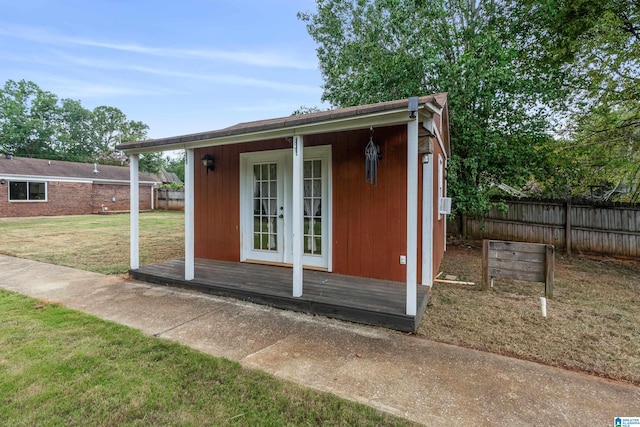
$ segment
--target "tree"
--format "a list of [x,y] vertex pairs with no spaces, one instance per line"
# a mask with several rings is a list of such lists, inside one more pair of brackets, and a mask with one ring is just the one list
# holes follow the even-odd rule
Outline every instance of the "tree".
[[165,163],[162,153],[158,152],[149,153],[141,154],[139,160],[139,167],[141,171],[152,173],[158,173],[161,167],[164,167]]
[[538,170],[544,159],[543,153],[536,148],[549,138],[550,107],[561,101],[565,88],[560,69],[542,61],[546,55],[536,43],[536,27],[523,16],[526,7],[518,3],[492,0],[317,0],[317,12],[299,14],[310,34],[318,44],[317,52],[324,81],[323,99],[335,106],[349,106],[439,92],[448,92],[450,101],[452,156],[449,166],[449,185],[458,212],[481,213],[490,206],[487,192],[491,184],[505,182],[513,186],[522,185]]
[[[11,152],[18,156],[107,164],[123,165],[127,160],[124,154],[114,148],[119,142],[146,139],[149,126],[139,121],[129,120],[122,111],[114,107],[100,106],[91,111],[83,107],[80,101],[69,99],[58,100],[56,95],[42,90],[35,83],[23,80],[16,82],[9,79],[0,91],[0,149],[6,152]],[[140,169],[149,172],[157,172],[164,163],[161,154],[145,154],[140,157]]]
[[[128,120],[125,114],[117,108],[106,106],[99,106],[94,109],[92,113],[91,129],[92,141],[96,151],[96,158],[99,163],[121,165],[126,162],[126,156],[115,148],[119,143],[145,139],[147,135],[148,126],[142,122],[138,121]],[[147,153],[140,156],[139,163],[140,170],[153,173],[157,173],[164,163],[161,153]]]
[[628,110],[612,109],[602,106],[576,115],[568,138],[556,141],[548,148],[553,155],[549,156],[549,172],[546,179],[542,181],[546,195],[553,197],[589,197],[604,200],[616,200],[637,203],[640,199],[640,130],[637,123],[638,118],[636,114]]
[[55,131],[55,124],[58,119],[57,96],[49,92],[43,91],[34,82],[8,80],[0,92],[0,146],[4,151],[13,153],[18,156],[31,157],[50,158],[54,157]]
[[302,105],[297,109],[292,112],[291,116],[294,116],[307,114],[320,112],[323,111],[319,108],[315,106],[310,107],[308,106]]
[[176,174],[180,180],[184,182],[185,178],[185,158],[186,154],[184,150],[180,150],[178,157],[171,157],[167,156],[165,160],[166,164],[166,171],[172,172]]
[[70,99],[62,99],[60,109],[60,122],[58,128],[58,140],[56,152],[59,154],[59,158],[69,161],[82,162],[87,162],[94,161],[96,156],[94,145],[92,143],[91,132],[93,113],[89,110],[84,108],[79,101]]
[[563,134],[565,139],[556,146],[556,155],[551,158],[563,179],[545,182],[551,191],[579,195],[592,193],[589,189],[602,184],[611,196],[621,192],[621,200],[636,201],[640,199],[640,4],[637,0],[552,0],[545,2],[530,2],[530,14],[547,32],[552,62],[566,68],[575,86],[573,107]]
[[147,135],[148,126],[141,122],[128,120],[125,114],[117,108],[106,106],[99,106],[94,109],[92,113],[92,120],[91,125],[93,142],[99,154],[107,154],[115,151],[115,146],[122,142],[132,141],[145,139]]
[[612,104],[640,99],[640,76],[638,72],[640,64],[640,2],[636,0],[549,0],[545,2],[531,2],[528,7],[529,12],[545,31],[551,51],[551,57],[557,64],[570,68],[576,83],[583,83],[578,87],[583,91],[580,96],[592,105],[597,104]]

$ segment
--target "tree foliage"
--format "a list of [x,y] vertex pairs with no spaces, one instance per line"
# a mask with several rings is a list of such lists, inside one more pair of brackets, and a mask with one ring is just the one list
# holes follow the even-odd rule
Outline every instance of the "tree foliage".
[[309,107],[309,106],[302,105],[291,113],[291,116],[295,116],[314,113],[320,112],[322,111],[319,107],[313,106]]
[[545,59],[549,54],[535,41],[540,34],[540,26],[526,17],[526,5],[515,2],[488,0],[317,0],[317,11],[298,15],[307,25],[308,31],[318,44],[317,52],[324,81],[323,99],[335,106],[349,106],[448,91],[450,106],[450,126],[453,155],[449,164],[449,186],[457,210],[478,214],[488,208],[487,190],[494,184],[507,182],[511,185],[522,185],[538,170],[543,161],[543,152],[536,148],[549,138],[547,131],[552,107],[561,101],[566,88],[561,69]]
[[546,183],[555,191],[573,195],[590,194],[594,187],[603,186],[605,196],[614,196],[619,192],[621,200],[640,201],[640,3],[636,0],[550,0],[544,3],[534,2],[530,5],[531,13],[547,31],[550,49],[555,64],[566,69],[571,75],[575,87],[572,107],[563,136],[555,147],[556,154],[553,158],[558,177],[551,183]]
[[176,157],[166,157],[166,165],[165,167],[167,171],[171,172],[176,174],[180,180],[184,182],[185,178],[185,160],[186,154],[184,150],[181,150]]
[[[23,80],[19,81],[8,80],[0,91],[0,150],[12,153],[17,156],[119,165],[126,163],[126,156],[114,148],[118,143],[143,139],[147,137],[148,126],[140,121],[129,120],[123,112],[116,107],[100,106],[92,110],[84,108],[80,101],[69,99],[59,99],[55,94],[43,90],[32,82]],[[140,161],[140,169],[156,173],[163,160],[160,154],[145,154]]]

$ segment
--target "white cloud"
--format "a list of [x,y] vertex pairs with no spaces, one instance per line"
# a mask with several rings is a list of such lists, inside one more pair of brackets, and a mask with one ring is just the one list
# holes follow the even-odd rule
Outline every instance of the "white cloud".
[[209,74],[172,70],[163,68],[132,65],[128,62],[125,64],[115,61],[96,60],[94,59],[77,57],[61,53],[57,53],[60,58],[74,65],[106,70],[114,70],[131,71],[159,76],[198,80],[220,84],[263,88],[275,90],[299,93],[300,92],[314,94],[321,94],[321,87],[314,86],[266,80],[227,74]]
[[43,89],[55,93],[61,98],[85,99],[90,98],[105,98],[121,96],[157,96],[178,94],[180,92],[159,87],[145,87],[106,83],[98,83],[90,81],[84,81],[75,79],[61,78],[49,75],[43,75],[38,78],[39,86]]
[[273,68],[287,68],[305,70],[317,69],[316,59],[301,59],[299,55],[294,54],[288,55],[273,51],[229,51],[213,49],[183,48],[169,48],[149,46],[133,43],[121,43],[106,41],[101,41],[88,38],[63,36],[38,27],[19,26],[4,23],[0,25],[0,35],[49,45],[62,46],[72,45],[90,47],[154,56],[186,59],[189,58],[201,60],[221,60],[255,66]]

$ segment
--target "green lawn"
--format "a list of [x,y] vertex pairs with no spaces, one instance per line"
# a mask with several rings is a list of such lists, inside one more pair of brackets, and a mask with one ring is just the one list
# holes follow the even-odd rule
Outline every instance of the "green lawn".
[[270,375],[241,367],[238,363],[209,356],[181,345],[161,339],[145,336],[141,332],[56,305],[0,290],[0,424],[10,426],[59,426],[82,425],[103,426],[126,425],[300,426],[413,425],[407,421],[384,414],[369,407],[278,380]]
[[[267,374],[242,368],[238,363],[213,357],[165,340],[146,336],[138,331],[55,305],[0,290],[0,425],[16,426],[121,425],[233,425],[245,426],[316,425],[352,426],[357,425],[413,425],[407,421],[384,414],[369,407],[278,380]],[[108,274],[127,273],[129,266],[129,214],[0,219],[0,253]],[[160,211],[140,214],[140,257],[142,265],[184,257],[184,213]]]
[[[100,215],[0,219],[0,253],[106,274],[126,273],[129,268],[129,225],[130,217],[127,213],[126,214]],[[144,265],[184,257],[184,212],[168,211],[156,211],[140,214],[140,264]]]

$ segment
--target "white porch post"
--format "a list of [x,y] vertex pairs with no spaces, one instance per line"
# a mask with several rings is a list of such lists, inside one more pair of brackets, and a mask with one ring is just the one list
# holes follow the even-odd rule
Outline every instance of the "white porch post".
[[133,271],[139,268],[139,154],[133,154],[129,156],[130,168],[130,267]]
[[303,293],[303,200],[304,196],[303,189],[303,172],[304,162],[303,149],[304,145],[302,136],[294,136],[293,143],[293,168],[292,211],[293,267],[293,297],[300,297]]
[[418,134],[419,124],[417,117],[407,124],[407,242],[406,265],[406,314],[415,316],[417,312],[417,242],[418,180]]
[[433,214],[433,182],[433,154],[423,154],[422,161],[423,180],[422,203],[422,285],[428,286],[432,286],[433,282]]
[[195,276],[194,239],[194,174],[195,170],[194,163],[194,149],[186,149],[185,162],[185,273],[185,280],[193,280]]

